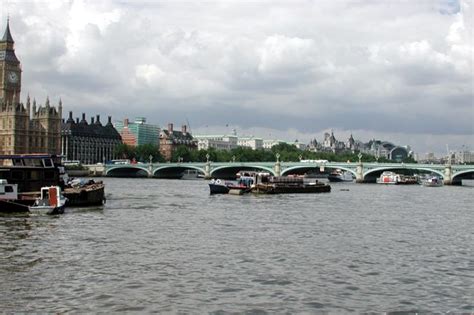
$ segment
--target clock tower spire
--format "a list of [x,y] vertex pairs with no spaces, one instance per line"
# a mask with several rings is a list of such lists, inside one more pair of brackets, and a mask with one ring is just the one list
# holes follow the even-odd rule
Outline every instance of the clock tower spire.
[[15,54],[14,45],[14,41],[10,31],[9,18],[8,18],[4,34],[0,41],[0,102],[10,102],[17,105],[20,101],[21,83],[21,64]]

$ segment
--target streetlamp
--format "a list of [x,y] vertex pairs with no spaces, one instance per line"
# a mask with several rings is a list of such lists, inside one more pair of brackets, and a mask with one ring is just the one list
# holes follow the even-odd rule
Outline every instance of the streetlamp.
[[152,164],[153,158],[153,157],[150,153],[149,158],[149,164]]
[[358,156],[359,160],[359,163],[361,163],[362,153],[359,152]]
[[207,160],[206,161],[208,164],[209,162],[210,154],[209,156],[208,152],[205,156]]
[[235,160],[236,158],[234,154],[232,157],[232,162],[235,163]]
[[277,162],[279,162],[280,155],[281,154],[277,153],[276,153],[275,157],[276,155]]

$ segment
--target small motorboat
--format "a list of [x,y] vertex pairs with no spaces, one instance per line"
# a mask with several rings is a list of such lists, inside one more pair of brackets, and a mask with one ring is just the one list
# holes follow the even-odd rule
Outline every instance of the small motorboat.
[[250,192],[253,182],[253,178],[246,176],[241,176],[238,172],[237,176],[239,177],[237,181],[227,181],[219,179],[216,180],[212,179],[209,184],[210,194],[230,194],[241,195]]
[[428,187],[439,187],[443,186],[443,180],[436,176],[432,176],[427,178],[422,182],[423,186]]
[[331,182],[352,182],[354,178],[350,172],[344,171],[340,169],[336,169],[327,176],[328,180]]
[[209,182],[210,193],[211,195],[214,194],[225,194],[229,193],[229,189],[225,181],[218,179],[217,180],[213,179]]
[[384,171],[380,176],[377,182],[380,184],[398,184],[400,181],[400,175],[390,171]]
[[29,207],[30,212],[36,213],[47,214],[59,214],[63,213],[66,204],[67,198],[64,197],[61,192],[61,188],[58,186],[52,186],[48,187],[42,187],[40,193],[40,197],[36,199],[33,205]]

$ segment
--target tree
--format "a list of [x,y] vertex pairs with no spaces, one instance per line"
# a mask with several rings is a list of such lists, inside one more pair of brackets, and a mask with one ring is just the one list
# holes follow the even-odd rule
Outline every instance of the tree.
[[150,156],[152,156],[152,161],[154,162],[158,161],[159,162],[163,162],[164,160],[161,154],[158,146],[153,144],[145,144],[135,147],[136,156],[136,159],[141,162],[148,163],[149,161]]
[[191,151],[194,151],[188,147],[184,145],[179,145],[173,152],[171,159],[172,162],[177,162],[181,161],[182,162],[189,162],[193,161],[193,155]]
[[131,159],[135,158],[135,150],[133,147],[126,144],[120,144],[116,146],[114,151],[115,155],[116,156],[120,159]]
[[125,144],[119,144],[115,149],[115,154],[118,158],[123,159],[134,160],[139,161],[144,163],[148,163],[150,155],[153,157],[152,162],[165,162],[161,154],[157,145],[149,144],[145,144],[136,146],[136,147]]

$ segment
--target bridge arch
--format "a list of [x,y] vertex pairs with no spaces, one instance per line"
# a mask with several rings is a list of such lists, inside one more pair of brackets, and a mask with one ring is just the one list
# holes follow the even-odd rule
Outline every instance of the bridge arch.
[[220,166],[215,168],[211,170],[210,175],[212,177],[228,179],[235,179],[235,174],[238,172],[242,170],[251,171],[264,171],[268,172],[272,175],[275,175],[273,168],[257,165],[228,165],[226,166]]
[[384,166],[367,170],[363,175],[364,182],[375,182],[382,172],[387,171],[391,171],[404,170],[408,172],[413,171],[423,171],[429,173],[434,173],[438,175],[442,178],[444,178],[444,174],[442,171],[430,168],[424,167],[405,167],[402,165],[398,166],[392,165],[390,166]]
[[398,170],[412,170],[425,171],[431,173],[435,173],[441,177],[444,177],[444,173],[441,171],[429,168],[423,167],[414,167],[406,168],[402,166],[386,166],[384,167],[375,168],[367,170],[364,174],[363,173],[364,178],[368,175],[372,173],[376,173],[385,171]]
[[[316,165],[312,166],[308,165],[302,165],[300,166],[295,166],[289,167],[283,170],[282,171],[280,175],[285,176],[291,173],[292,171],[306,169],[310,170],[311,169],[319,169],[324,165]],[[352,169],[347,167],[341,166],[329,166],[325,165],[324,168],[333,169],[339,169],[350,172],[351,173],[355,176],[356,176],[356,172]]]
[[146,177],[150,174],[149,173],[148,169],[145,167],[125,165],[123,166],[116,166],[109,168],[106,169],[105,175],[111,177]]
[[455,185],[462,185],[462,179],[467,179],[474,180],[474,170],[462,170],[464,171],[460,171],[452,175],[452,184]]
[[153,177],[164,178],[173,178],[178,179],[182,177],[184,171],[189,170],[195,170],[204,175],[205,171],[201,168],[196,166],[188,165],[172,165],[168,166],[161,166],[157,168],[152,171],[152,175]]

